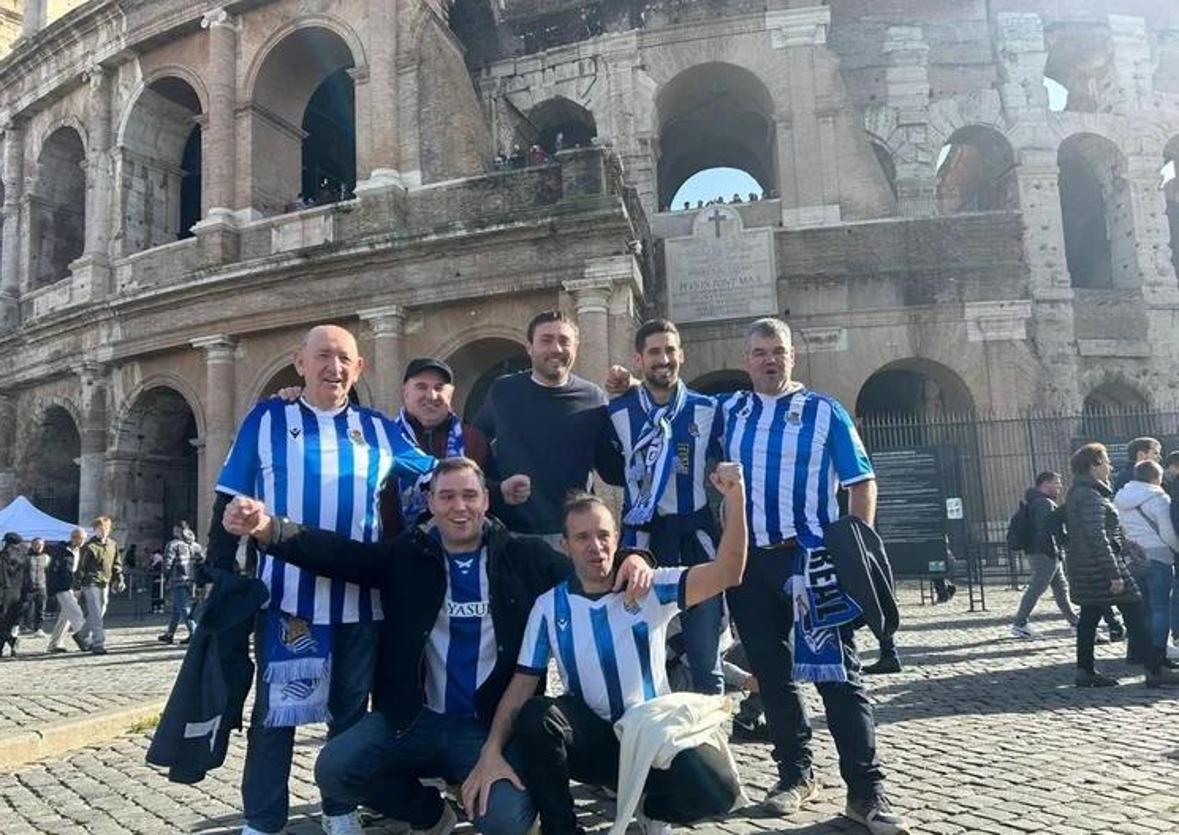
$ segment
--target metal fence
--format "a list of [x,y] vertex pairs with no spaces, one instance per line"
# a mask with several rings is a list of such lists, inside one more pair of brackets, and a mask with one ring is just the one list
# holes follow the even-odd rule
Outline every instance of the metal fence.
[[973,563],[980,579],[1018,584],[1025,574],[1020,555],[1008,553],[1005,542],[1007,522],[1038,473],[1049,470],[1061,473],[1067,486],[1070,480],[1069,457],[1081,444],[1096,441],[1105,444],[1116,469],[1127,460],[1127,444],[1136,437],[1148,435],[1161,440],[1165,453],[1179,449],[1179,411],[1153,411],[1142,409],[1117,409],[1077,413],[1031,412],[1016,416],[961,415],[934,413],[871,416],[860,420],[860,430],[870,454],[897,450],[918,450],[934,454],[939,472],[935,476],[943,499],[961,498],[962,520],[946,519],[946,534],[956,555]]

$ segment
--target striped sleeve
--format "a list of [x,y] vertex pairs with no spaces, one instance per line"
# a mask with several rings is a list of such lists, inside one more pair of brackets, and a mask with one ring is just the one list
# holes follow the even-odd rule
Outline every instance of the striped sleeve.
[[546,594],[536,600],[531,611],[525,631],[517,664],[517,672],[529,675],[545,676],[551,655],[548,621],[548,609],[547,602],[552,598],[551,594]]
[[827,400],[831,412],[831,419],[826,441],[836,473],[842,485],[846,486],[874,478],[874,473],[869,457],[852,419],[844,407],[834,400]]
[[657,623],[667,623],[677,614],[686,608],[686,580],[689,569],[682,567],[667,567],[655,569],[651,592],[647,599],[647,604],[652,610],[652,619]]
[[267,402],[255,406],[242,422],[225,461],[217,481],[216,489],[227,494],[257,497],[258,489],[258,476],[261,468],[259,447],[260,439],[260,427],[263,415],[267,410]]

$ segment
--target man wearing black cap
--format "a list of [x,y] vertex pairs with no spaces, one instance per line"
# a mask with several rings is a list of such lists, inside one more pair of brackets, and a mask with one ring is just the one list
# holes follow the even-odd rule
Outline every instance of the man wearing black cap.
[[[415,358],[408,363],[403,377],[402,406],[394,421],[408,443],[438,460],[466,456],[465,430],[458,415],[451,408],[455,388],[453,371],[445,361],[434,358]],[[416,523],[426,508],[426,497],[418,481],[401,478],[396,485],[400,502],[382,502],[382,524],[387,538]],[[526,501],[530,493],[530,478],[522,473],[499,482],[498,488],[506,504],[515,505]]]

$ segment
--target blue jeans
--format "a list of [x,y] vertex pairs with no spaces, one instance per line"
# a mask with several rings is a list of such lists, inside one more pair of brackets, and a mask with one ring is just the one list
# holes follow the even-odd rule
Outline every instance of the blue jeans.
[[182,618],[189,635],[191,636],[195,627],[191,609],[191,588],[186,583],[176,582],[171,586],[171,615],[165,633],[170,636],[175,634]]
[[[248,825],[265,832],[279,832],[286,826],[289,810],[288,784],[294,741],[294,727],[267,728],[262,724],[268,711],[268,685],[261,681],[262,667],[259,663],[255,685],[255,701],[247,737],[247,751],[242,780],[243,812]],[[332,667],[329,696],[329,710],[333,719],[328,725],[328,739],[333,739],[365,717],[377,654],[378,623],[341,624],[333,628]],[[357,804],[334,796],[321,785],[322,807],[325,815],[341,815],[354,811]],[[260,614],[255,632],[255,653],[260,645],[263,618]]]
[[[414,829],[429,829],[442,817],[445,802],[436,789],[421,785],[421,778],[441,778],[450,783],[461,783],[475,766],[487,736],[487,728],[476,718],[444,716],[425,709],[404,733],[397,736],[381,713],[371,713],[351,728],[328,742],[319,754],[314,774],[322,792],[355,804],[362,804],[395,819],[409,823]],[[476,828],[487,835],[521,835],[529,831],[536,814],[528,794],[503,779],[492,786],[487,815],[475,819]],[[510,745],[506,754],[509,763],[516,762],[515,748]]]
[[1149,616],[1148,624],[1152,646],[1165,650],[1170,627],[1172,590],[1174,582],[1174,567],[1152,559],[1150,563],[1150,572],[1148,578]]

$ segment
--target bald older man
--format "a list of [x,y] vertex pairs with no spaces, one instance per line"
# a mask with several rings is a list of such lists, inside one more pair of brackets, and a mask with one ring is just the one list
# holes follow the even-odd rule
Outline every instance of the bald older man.
[[[302,395],[294,403],[272,398],[256,405],[243,421],[218,480],[209,541],[209,560],[216,568],[233,569],[238,540],[221,526],[224,507],[234,495],[263,500],[269,511],[311,527],[334,531],[360,543],[380,539],[379,490],[388,478],[420,479],[434,469],[435,460],[408,443],[396,426],[379,412],[352,404],[348,396],[365,367],[353,335],[341,327],[326,325],[310,329],[294,357],[294,366],[304,382]],[[327,721],[329,738],[352,726],[365,714],[377,655],[375,622],[383,619],[378,591],[315,574],[262,553],[257,574],[271,592],[268,607],[260,616],[254,639],[258,671],[242,786],[245,835],[282,832],[289,812],[288,783],[295,725]],[[361,832],[355,805],[323,796],[323,830],[330,835],[354,835]]]

